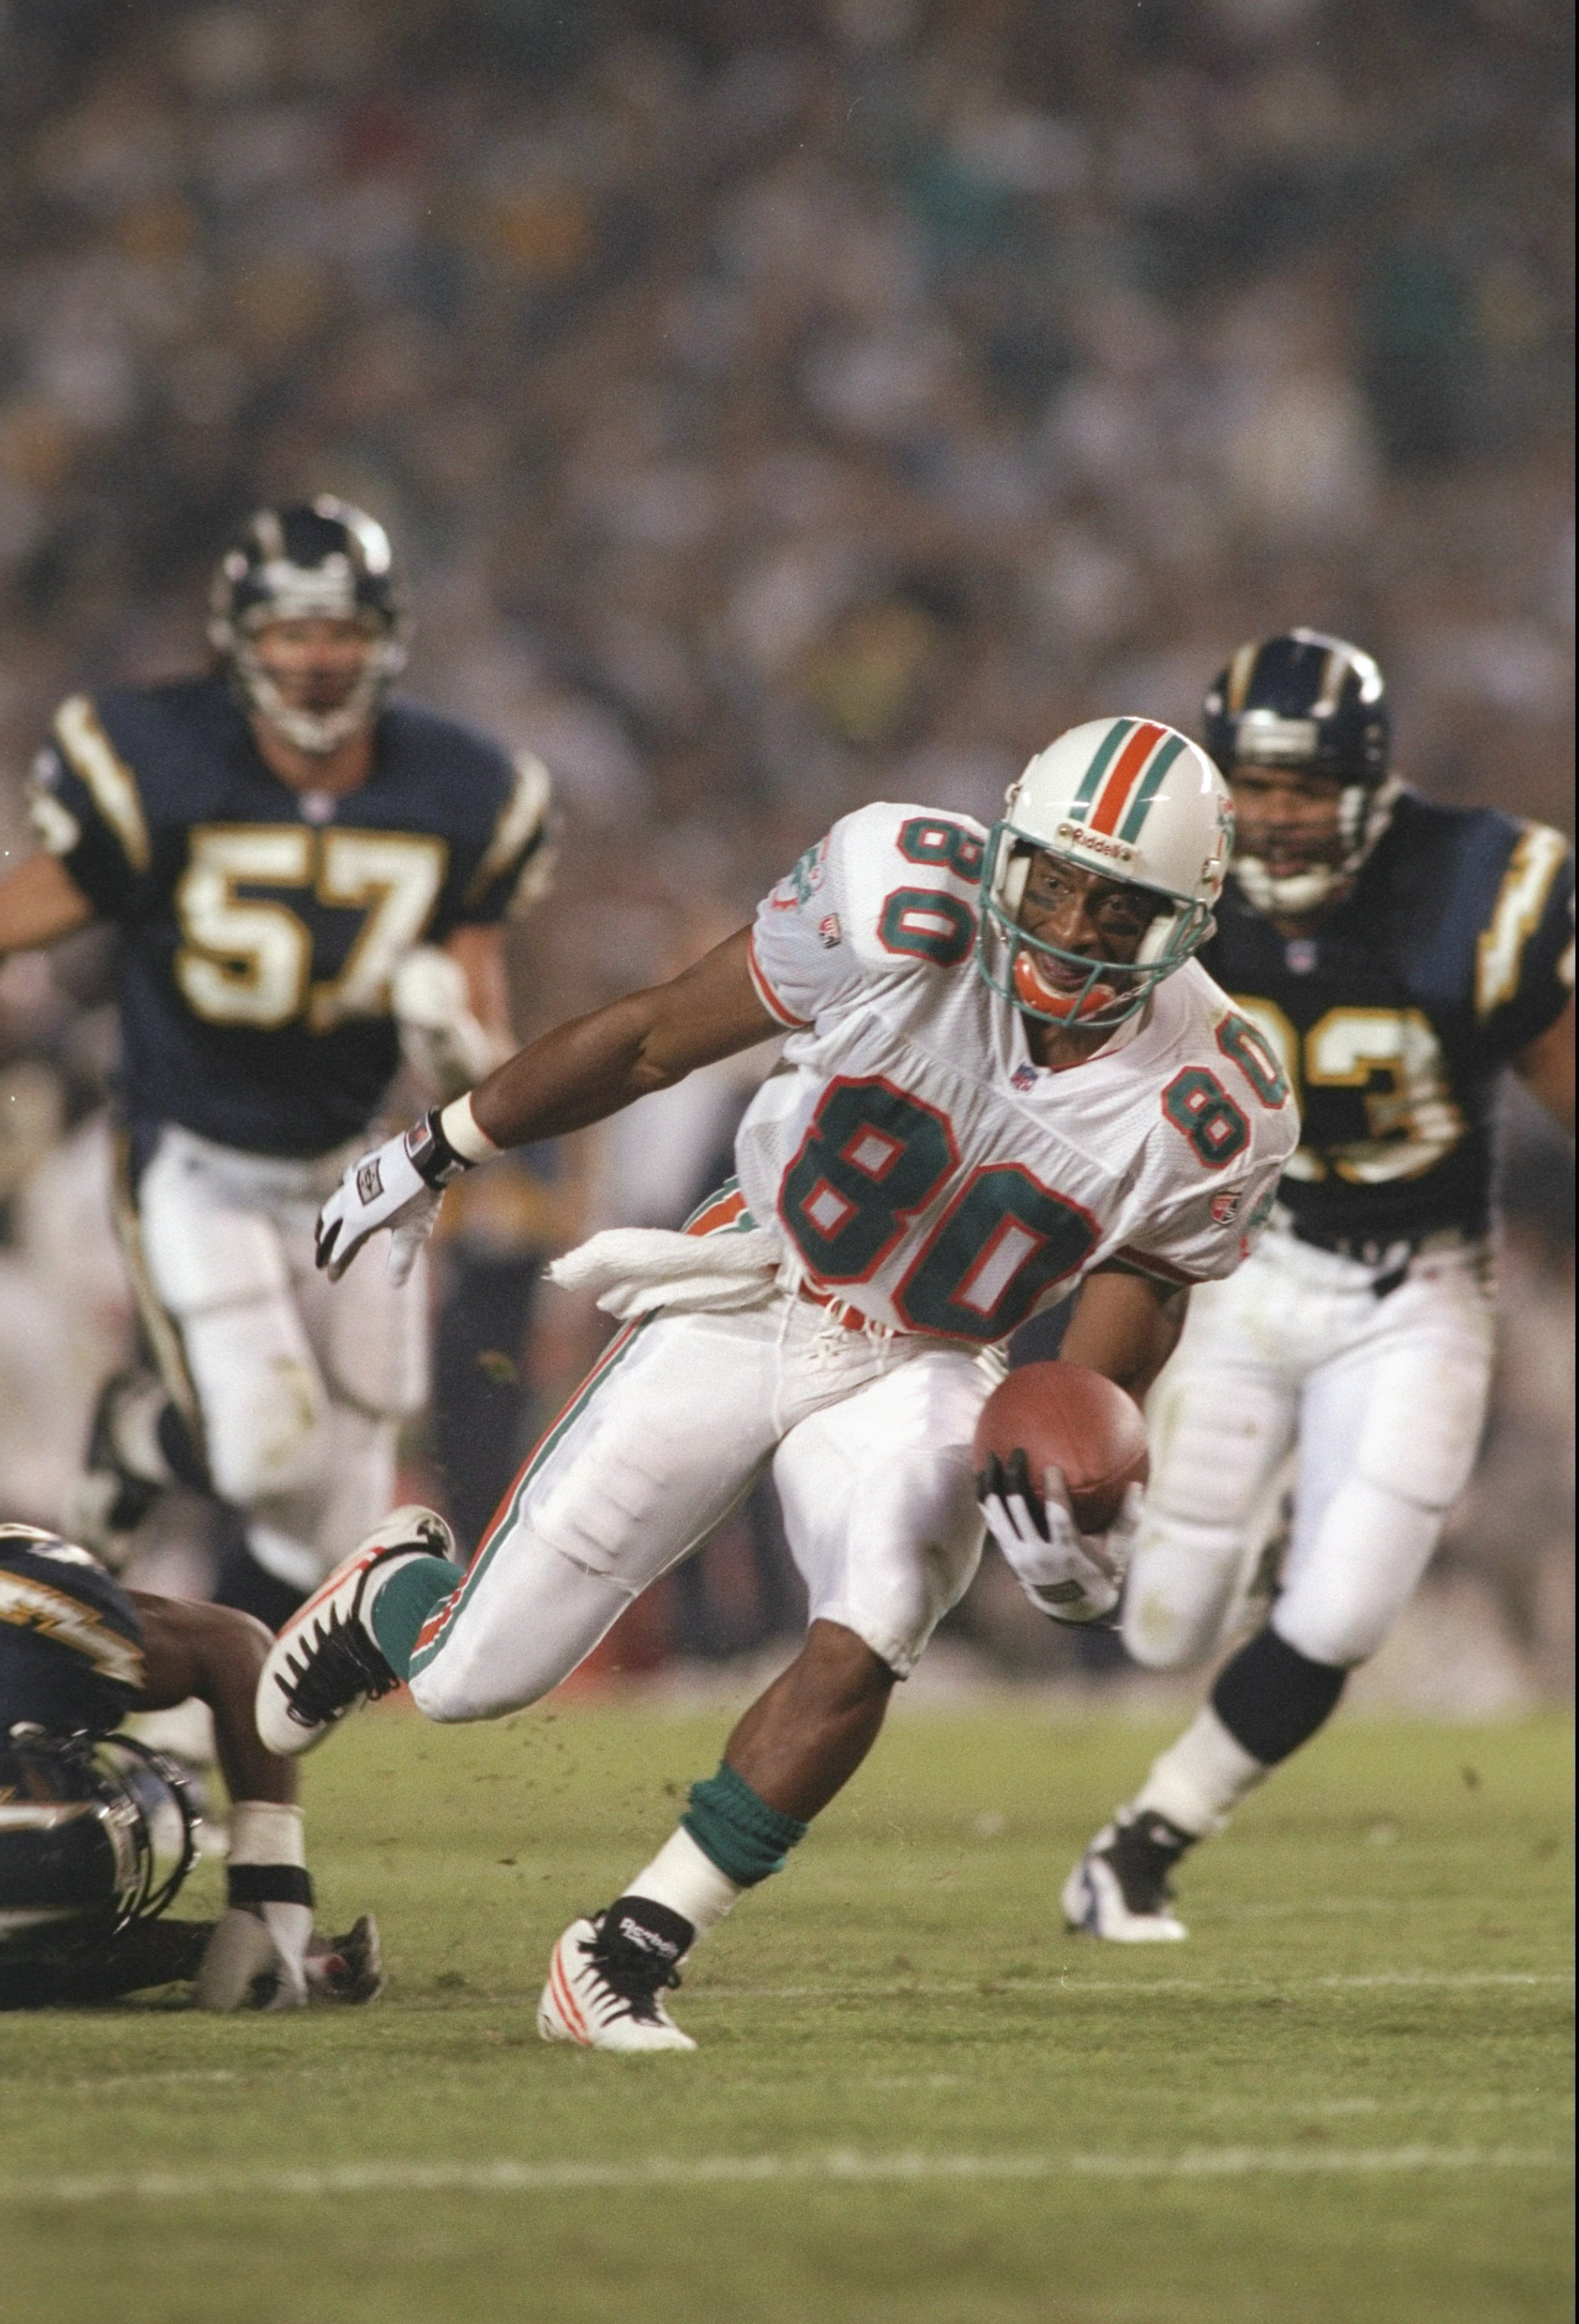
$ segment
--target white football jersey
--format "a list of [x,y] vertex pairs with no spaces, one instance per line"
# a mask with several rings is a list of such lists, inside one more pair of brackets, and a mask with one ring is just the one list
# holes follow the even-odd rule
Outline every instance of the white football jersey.
[[762,901],[753,931],[752,969],[762,1002],[791,1037],[743,1120],[734,1148],[741,1192],[759,1224],[775,1223],[808,1281],[887,1326],[992,1343],[1063,1297],[1093,1268],[1116,1261],[1178,1285],[1231,1274],[1251,1248],[1297,1137],[1297,1111],[1269,1046],[1193,960],[1161,982],[1146,1010],[1084,1064],[1055,1073],[1034,1063],[1022,1013],[988,986],[974,959],[983,828],[965,816],[879,803],[844,818]]

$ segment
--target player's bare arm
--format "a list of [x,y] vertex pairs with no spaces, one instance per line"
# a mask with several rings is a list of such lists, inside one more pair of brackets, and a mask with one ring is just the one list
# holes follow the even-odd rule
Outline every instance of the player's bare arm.
[[1571,995],[1563,1014],[1514,1059],[1515,1071],[1567,1135],[1573,1138],[1575,1123],[1575,1065],[1574,1001]]
[[272,1637],[259,1620],[229,1608],[133,1591],[127,1592],[142,1623],[144,1677],[137,1709],[149,1711],[166,1710],[194,1697],[207,1705],[213,1717],[217,1761],[231,1799],[293,1803],[299,1795],[295,1765],[266,1750],[258,1735],[253,1709],[257,1683]]
[[1124,1388],[1137,1402],[1142,1402],[1176,1346],[1185,1323],[1188,1290],[1122,1268],[1094,1269],[1080,1290],[1060,1351],[1063,1360],[1098,1372]]
[[748,1048],[780,1029],[756,994],[748,966],[750,931],[742,928],[676,978],[624,998],[568,1023],[523,1048],[472,1093],[471,1111],[478,1127],[496,1147],[522,1144],[588,1126],[651,1092],[672,1085],[700,1066]]
[[55,856],[41,853],[29,857],[0,881],[0,955],[51,946],[89,925],[95,917],[93,906]]

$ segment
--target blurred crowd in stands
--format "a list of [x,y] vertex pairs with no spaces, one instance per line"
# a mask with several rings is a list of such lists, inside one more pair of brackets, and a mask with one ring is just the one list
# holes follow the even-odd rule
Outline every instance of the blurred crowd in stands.
[[[1205,683],[1241,637],[1314,620],[1375,650],[1392,681],[1403,770],[1430,793],[1567,821],[1573,607],[1568,12],[1548,0],[0,0],[0,848],[24,845],[19,780],[56,701],[75,687],[189,668],[199,653],[206,576],[233,521],[260,499],[339,490],[389,522],[415,581],[413,689],[548,760],[568,815],[559,890],[515,938],[515,1006],[523,1033],[698,951],[839,811],[882,796],[990,812],[1028,752],[1076,717],[1130,707],[1193,725]],[[0,1455],[8,1500],[43,1511],[120,1314],[89,1129],[104,1089],[108,961],[92,939],[0,978],[0,1191],[11,1237],[0,1258]],[[1561,1170],[1530,1132],[1515,1140],[1510,1358],[1498,1429],[1524,1445],[1493,1512],[1507,1618],[1546,1637],[1563,1618],[1536,1566],[1564,1544],[1563,1411],[1546,1409],[1566,1308]],[[449,1271],[535,1257],[591,1223],[679,1213],[725,1140],[741,1084],[725,1077],[646,1133],[531,1159],[454,1226]],[[461,1298],[457,1379],[494,1393],[506,1446],[586,1351],[587,1327],[538,1307],[531,1346],[497,1348]],[[780,1616],[770,1545],[759,1548],[756,1613],[693,1619],[728,1645]]]

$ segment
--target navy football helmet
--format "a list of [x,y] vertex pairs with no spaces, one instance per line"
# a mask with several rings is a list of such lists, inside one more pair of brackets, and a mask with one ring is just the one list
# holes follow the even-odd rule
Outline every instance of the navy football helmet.
[[112,1940],[132,1923],[156,1917],[174,1897],[193,1861],[197,1812],[183,1777],[171,1761],[129,1737],[58,1736],[20,1722],[0,1739],[0,1960],[15,1960]]
[[1297,915],[1319,909],[1354,877],[1387,827],[1399,787],[1390,774],[1390,722],[1383,676],[1374,658],[1342,638],[1299,629],[1242,645],[1212,685],[1204,705],[1203,734],[1209,753],[1226,774],[1240,765],[1329,777],[1338,782],[1341,857],[1335,863],[1310,863],[1294,873],[1274,878],[1259,860],[1237,850],[1230,869],[1257,910]]
[[[208,637],[248,712],[263,718],[298,748],[315,755],[328,754],[373,718],[388,684],[404,666],[410,635],[406,596],[385,529],[365,512],[326,493],[307,503],[264,508],[253,514],[216,569],[210,592]],[[368,650],[363,671],[345,702],[330,711],[306,710],[287,703],[255,651],[255,639],[272,622],[315,618],[355,621],[367,632]]]

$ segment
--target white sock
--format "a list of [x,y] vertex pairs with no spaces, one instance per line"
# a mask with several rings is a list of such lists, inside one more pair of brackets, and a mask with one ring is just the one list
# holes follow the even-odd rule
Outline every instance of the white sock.
[[651,1863],[628,1886],[625,1894],[659,1903],[690,1923],[699,1935],[724,1919],[743,1890],[722,1872],[683,1827],[678,1827]]
[[1178,1829],[1199,1839],[1223,1830],[1239,1803],[1271,1772],[1235,1740],[1208,1702],[1185,1733],[1155,1760],[1142,1787],[1131,1803],[1135,1812],[1158,1812]]

